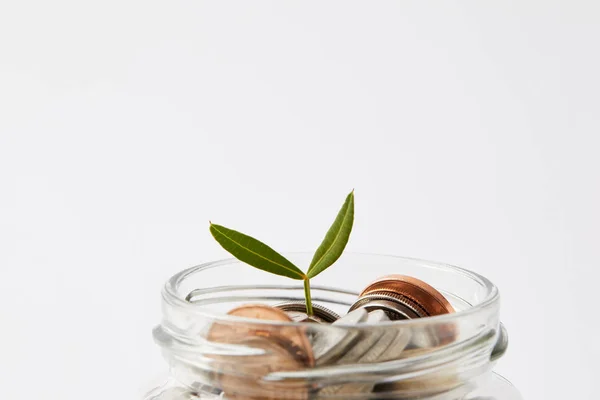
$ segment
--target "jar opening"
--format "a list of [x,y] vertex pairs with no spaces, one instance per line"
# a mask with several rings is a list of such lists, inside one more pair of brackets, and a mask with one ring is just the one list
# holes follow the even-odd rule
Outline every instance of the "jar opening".
[[[217,320],[230,320],[242,323],[251,321],[245,318],[226,315],[228,308],[209,306],[246,299],[250,301],[263,299],[269,301],[305,300],[303,296],[298,296],[298,290],[304,288],[299,284],[291,284],[289,279],[270,275],[256,270],[235,259],[231,258],[203,264],[181,271],[170,278],[163,289],[163,300],[173,306],[180,307],[193,314],[198,314]],[[496,305],[499,301],[499,294],[495,285],[486,278],[476,273],[456,266],[435,262],[404,257],[357,253],[347,253],[339,260],[338,264],[350,263],[351,267],[364,260],[376,263],[375,273],[367,274],[361,271],[362,282],[365,286],[376,278],[389,272],[417,275],[440,291],[454,306],[456,313],[428,317],[426,321],[440,321],[467,318],[472,314]],[[339,279],[329,279],[332,285],[315,284],[311,285],[317,296],[313,301],[333,304],[336,310],[345,311],[343,307],[349,307],[362,288],[355,284],[350,287],[341,287]],[[400,321],[391,321],[383,324],[421,325],[424,319],[409,319]],[[311,256],[307,253],[285,253],[286,257],[301,260]],[[280,325],[295,324],[292,322],[264,322],[255,320],[251,322]],[[219,293],[235,293],[241,296],[220,297]],[[317,295],[324,292],[335,295],[323,299]],[[266,295],[260,291],[273,292],[277,290],[278,294]],[[270,286],[261,282],[274,282]],[[344,270],[343,264],[339,269]]]
[[[380,276],[394,274],[410,275],[429,283],[443,294],[455,309],[455,313],[409,320],[383,322],[378,324],[338,325],[267,321],[226,315],[228,311],[241,304],[254,303],[273,305],[288,301],[304,300],[303,285],[290,283],[289,279],[266,274],[232,259],[203,264],[178,273],[168,281],[163,291],[163,321],[153,334],[170,364],[174,377],[189,386],[200,384],[221,390],[229,384],[229,392],[239,389],[248,393],[255,389],[258,397],[268,392],[279,393],[279,398],[302,398],[306,393],[318,390],[321,398],[333,398],[358,386],[377,390],[381,399],[389,394],[442,392],[465,386],[491,369],[490,355],[499,333],[499,296],[496,287],[487,279],[477,274],[460,268],[438,263],[399,257],[349,253],[344,255],[333,268],[319,276],[319,284],[313,284],[313,301],[344,316],[363,287]],[[213,335],[216,325],[224,332],[257,330],[265,337],[277,337],[283,332],[300,332],[308,338],[320,335],[347,338],[368,338],[374,343],[399,346],[403,336],[411,339],[397,352],[383,350],[377,359],[345,363],[342,356],[333,365],[287,362],[275,367],[279,349],[248,338],[235,342],[222,341]],[[311,258],[311,254],[294,253],[286,256],[301,264]],[[289,397],[280,397],[289,390]]]

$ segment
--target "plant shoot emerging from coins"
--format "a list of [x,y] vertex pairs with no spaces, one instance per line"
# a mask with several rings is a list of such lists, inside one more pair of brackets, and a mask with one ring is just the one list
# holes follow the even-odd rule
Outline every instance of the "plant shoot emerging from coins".
[[310,287],[310,280],[322,272],[336,262],[343,252],[349,239],[353,224],[354,216],[354,190],[346,198],[343,205],[321,244],[316,251],[306,273],[272,248],[256,239],[237,231],[210,222],[210,232],[215,239],[222,247],[236,258],[256,268],[275,274],[298,280],[303,280],[307,315],[313,315]]

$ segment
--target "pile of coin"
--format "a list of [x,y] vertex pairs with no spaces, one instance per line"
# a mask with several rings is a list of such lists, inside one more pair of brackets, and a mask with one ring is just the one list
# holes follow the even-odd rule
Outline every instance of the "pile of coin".
[[[207,337],[210,342],[243,345],[263,351],[242,360],[239,356],[214,356],[215,373],[214,378],[224,393],[226,399],[251,400],[311,399],[367,393],[378,390],[373,384],[365,382],[336,383],[319,387],[312,386],[303,380],[282,382],[257,379],[273,372],[294,371],[315,367],[383,362],[410,357],[454,340],[456,333],[451,326],[442,326],[434,331],[428,331],[425,327],[423,332],[387,325],[387,329],[346,329],[363,323],[375,327],[379,324],[396,320],[420,318],[455,312],[453,308],[439,291],[419,279],[401,275],[392,275],[380,278],[366,287],[360,294],[345,316],[341,316],[318,304],[313,304],[313,315],[307,315],[305,302],[293,301],[275,305],[247,304],[229,311],[229,315],[262,321],[241,324],[213,323]],[[304,329],[302,324],[268,324],[263,321],[283,322],[300,322],[310,324],[329,324],[333,327],[340,326],[339,330]],[[438,382],[439,390],[451,388],[456,382]],[[411,380],[403,382],[402,390],[411,384]]]

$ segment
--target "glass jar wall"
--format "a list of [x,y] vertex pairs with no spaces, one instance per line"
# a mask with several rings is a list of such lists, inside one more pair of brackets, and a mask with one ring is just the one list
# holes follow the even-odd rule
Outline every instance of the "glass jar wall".
[[[276,305],[285,302],[304,300],[303,286],[293,281],[256,270],[236,260],[224,260],[198,266],[178,273],[167,282],[162,293],[163,320],[153,331],[155,340],[162,350],[169,372],[164,384],[150,391],[144,400],[220,399],[224,400],[297,399],[429,399],[445,400],[474,399],[521,400],[516,389],[505,380],[492,372],[493,364],[506,350],[507,336],[499,320],[499,296],[497,288],[485,278],[470,271],[438,263],[397,257],[346,253],[335,265],[315,279],[312,285],[312,302],[341,315],[346,314],[362,289],[372,281],[384,275],[400,274],[418,278],[436,288],[449,301],[456,312],[432,317],[383,322],[375,324],[327,324],[271,321],[228,315],[227,311],[244,304]],[[333,342],[361,338],[355,345],[381,346],[376,357],[339,358],[333,363],[316,363],[312,346],[315,338],[325,338]],[[296,265],[309,265],[312,254],[287,254]],[[282,346],[280,338],[292,338],[286,346]],[[345,353],[363,349],[345,347]]]

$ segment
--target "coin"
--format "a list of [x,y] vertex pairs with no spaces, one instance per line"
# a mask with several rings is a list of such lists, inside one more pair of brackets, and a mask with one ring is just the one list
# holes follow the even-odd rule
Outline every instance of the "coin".
[[[367,354],[383,335],[383,330],[376,327],[371,328],[373,329],[362,330],[360,334],[360,339],[337,360],[336,364],[348,364],[358,362]],[[378,320],[380,316],[386,316],[381,310],[380,312],[369,313],[365,322],[370,323],[374,323]]]
[[[377,310],[368,314],[366,323],[375,325],[361,336],[361,340],[343,356],[337,362],[337,364],[360,363],[360,364],[376,362],[390,346],[396,337],[396,333],[388,327],[382,328],[377,328],[376,324],[390,320],[382,310]],[[334,385],[323,388],[319,393],[320,397],[331,395],[368,393],[372,391],[374,384],[366,382],[364,383],[351,383],[338,385]]]
[[[389,275],[378,279],[367,286],[361,293],[357,301],[351,306],[350,310],[364,308],[370,311],[377,309],[383,309],[392,320],[412,319],[445,314],[454,312],[454,308],[442,294],[430,285],[416,278],[402,275]],[[411,333],[411,340],[410,347],[430,347],[452,343],[456,337],[456,326],[451,323],[442,323],[434,327],[429,326],[418,329],[414,329]]]
[[316,303],[312,303],[313,309],[313,315],[309,317],[306,313],[306,303],[303,301],[290,301],[273,306],[287,312],[286,313],[296,322],[327,323],[332,323],[339,319],[339,315],[327,308]]
[[270,400],[293,399],[308,399],[308,388],[305,382],[288,382],[266,381],[261,378],[273,372],[298,370],[305,367],[304,363],[290,355],[289,351],[268,338],[252,337],[238,343],[253,349],[263,349],[263,354],[245,357],[231,357],[232,362],[219,366],[219,380],[227,399],[244,400]]
[[356,342],[359,338],[359,332],[355,329],[349,329],[345,327],[338,329],[332,329],[338,325],[354,325],[366,321],[368,316],[367,310],[362,309],[358,309],[350,312],[335,322],[325,331],[319,331],[315,333],[312,344],[315,360],[317,366],[325,365],[331,363],[342,356],[346,350]]
[[286,314],[291,318],[293,322],[304,323],[323,323],[323,321],[313,316],[309,316],[304,312],[290,311],[286,311]]
[[416,307],[412,306],[412,307],[405,304],[407,299],[404,299],[400,296],[394,296],[387,293],[379,294],[375,293],[362,296],[358,301],[354,303],[351,309],[362,308],[366,309],[369,313],[375,310],[383,310],[388,316],[390,320],[398,320],[418,318],[426,316],[415,311]]
[[386,361],[395,360],[399,358],[406,350],[407,345],[411,342],[411,330],[407,328],[401,327],[391,327],[386,327],[393,335],[393,339],[389,346],[386,349],[380,356],[377,361],[381,362]]
[[[260,353],[249,356],[243,356],[238,354],[226,355],[213,355],[215,362],[216,379],[229,399],[244,400],[307,399],[308,389],[305,382],[269,382],[261,379],[271,372],[299,370],[314,364],[312,348],[302,327],[248,322],[220,321],[213,323],[208,334],[209,341],[231,344],[247,347]],[[262,304],[240,306],[230,311],[228,315],[245,318],[279,322],[292,322],[291,318],[282,310]]]
[[[263,337],[275,342],[292,353],[294,357],[302,361],[305,365],[310,366],[314,365],[314,358],[312,348],[304,329],[296,326],[272,325],[258,323],[254,324],[250,321],[246,323],[232,322],[216,322],[212,325],[207,338],[210,341],[223,343],[236,344],[252,336]],[[282,310],[263,304],[253,304],[249,305],[243,305],[229,311],[228,315],[246,318],[282,322],[292,322],[292,319]]]
[[[377,294],[392,297],[387,299],[398,302],[402,309],[409,309],[420,317],[440,315],[448,313],[454,312],[454,308],[441,293],[427,283],[412,277],[401,275],[389,275],[378,279],[366,287],[359,296],[358,304],[364,296]],[[351,309],[358,308],[353,305]],[[361,305],[364,307],[364,301]]]

